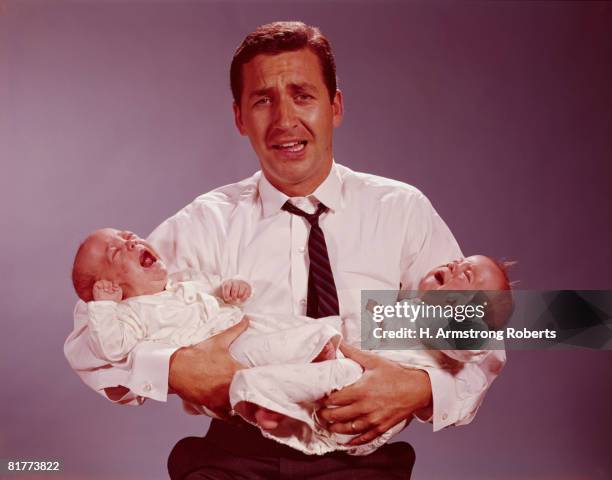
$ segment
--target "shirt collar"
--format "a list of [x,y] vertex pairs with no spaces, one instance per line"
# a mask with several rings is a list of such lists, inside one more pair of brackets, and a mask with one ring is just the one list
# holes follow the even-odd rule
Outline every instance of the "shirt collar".
[[[342,182],[335,162],[333,162],[329,175],[327,177],[312,194],[308,195],[308,197],[312,196],[333,211],[337,210],[341,204],[341,194]],[[262,204],[263,216],[268,217],[280,211],[285,203],[290,197],[289,197],[274,187],[268,180],[262,172],[259,179],[258,188]]]

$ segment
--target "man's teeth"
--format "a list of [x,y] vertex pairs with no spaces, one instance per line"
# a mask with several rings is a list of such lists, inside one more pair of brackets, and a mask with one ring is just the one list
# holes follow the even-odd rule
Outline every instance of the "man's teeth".
[[304,149],[307,142],[303,141],[297,141],[295,142],[289,142],[281,144],[275,146],[275,148],[280,149],[287,150],[291,152],[298,152]]

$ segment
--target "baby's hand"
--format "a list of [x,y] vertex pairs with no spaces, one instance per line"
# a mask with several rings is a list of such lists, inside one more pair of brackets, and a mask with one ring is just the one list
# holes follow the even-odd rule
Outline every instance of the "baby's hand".
[[99,280],[94,283],[93,289],[93,296],[94,300],[99,301],[108,300],[118,302],[122,301],[122,290],[120,286],[113,282],[106,280]]
[[233,303],[235,304],[242,303],[248,299],[251,295],[252,291],[250,284],[244,280],[236,279],[230,279],[224,281],[221,286],[222,294],[222,299],[227,303]]

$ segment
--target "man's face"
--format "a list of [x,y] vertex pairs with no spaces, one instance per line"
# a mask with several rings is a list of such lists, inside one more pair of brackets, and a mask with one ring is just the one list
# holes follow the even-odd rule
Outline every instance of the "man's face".
[[234,110],[236,125],[241,134],[248,136],[257,155],[266,178],[277,188],[290,196],[304,196],[312,193],[328,175],[332,162],[332,132],[342,121],[343,109],[341,92],[337,91],[332,102],[325,84],[319,59],[309,48],[273,55],[263,54],[258,55],[242,67],[243,91],[240,105],[234,105]]

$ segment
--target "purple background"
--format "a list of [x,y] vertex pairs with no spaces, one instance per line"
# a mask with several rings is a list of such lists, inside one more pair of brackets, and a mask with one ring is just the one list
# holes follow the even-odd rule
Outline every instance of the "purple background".
[[[0,150],[2,173],[0,180],[3,330],[1,347],[0,457],[62,457],[66,478],[165,479],[165,462],[171,446],[182,436],[204,433],[207,420],[183,415],[175,398],[167,405],[151,402],[140,408],[116,407],[88,390],[70,370],[62,354],[62,344],[70,329],[74,297],[68,277],[76,246],[88,231],[108,224],[145,234],[200,193],[250,175],[259,165],[247,141],[233,127],[228,77],[230,57],[243,36],[260,24],[279,19],[298,19],[320,26],[334,46],[346,108],[345,124],[336,132],[335,159],[355,169],[397,178],[422,188],[446,220],[466,253],[483,253],[520,260],[512,275],[524,289],[610,289],[611,254],[610,199],[612,147],[612,5],[608,3],[388,3],[340,2],[287,5],[269,3],[0,1]],[[416,479],[606,479],[612,476],[609,448],[612,437],[612,355],[608,352],[510,352],[508,364],[471,425],[432,434],[430,426],[413,424],[401,435],[417,449]]]

